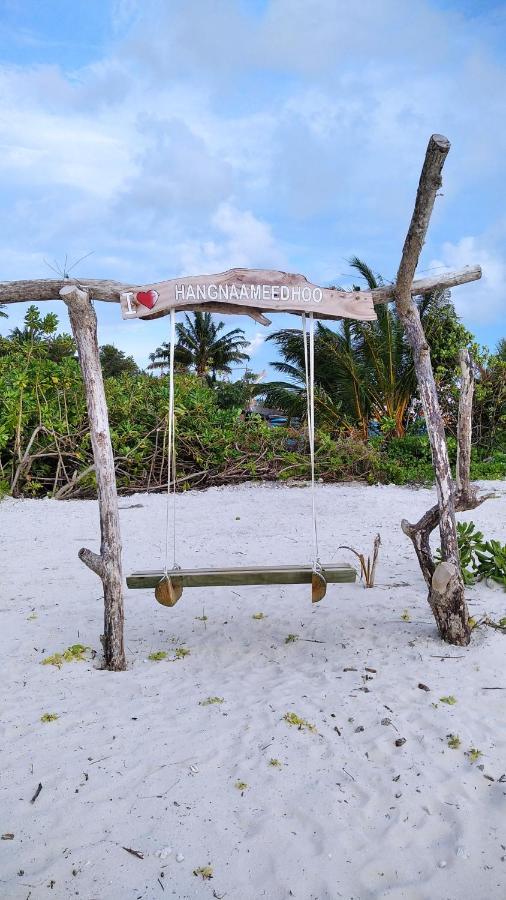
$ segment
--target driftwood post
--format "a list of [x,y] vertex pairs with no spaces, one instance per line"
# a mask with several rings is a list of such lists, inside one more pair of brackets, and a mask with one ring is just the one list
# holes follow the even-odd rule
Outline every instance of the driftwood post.
[[[433,459],[438,501],[438,521],[441,541],[442,561],[432,572],[429,585],[429,602],[442,638],[452,644],[467,645],[470,640],[469,618],[459,560],[455,514],[454,491],[442,417],[437,395],[429,348],[416,304],[411,295],[412,282],[424,241],[437,192],[442,183],[441,174],[450,146],[448,139],[440,135],[432,135],[429,141],[419,183],[414,210],[404,245],[396,282],[395,295],[396,307],[412,352],[420,396],[424,411]],[[428,545],[419,550],[431,558]]]
[[109,428],[108,413],[98,347],[96,314],[87,292],[71,285],[62,288],[59,293],[67,305],[73,334],[76,342],[85,389],[92,447],[94,456],[101,529],[101,546],[99,555],[83,547],[79,552],[79,558],[102,580],[104,595],[104,633],[102,637],[106,669],[117,671],[126,669],[123,632],[124,626],[120,530],[114,459]]

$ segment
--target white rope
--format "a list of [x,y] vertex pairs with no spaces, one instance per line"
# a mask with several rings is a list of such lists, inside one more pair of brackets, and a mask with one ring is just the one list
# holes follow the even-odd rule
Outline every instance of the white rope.
[[308,351],[306,315],[302,313],[302,326],[304,349],[304,356],[306,391],[308,434],[310,452],[311,478],[312,510],[313,565],[313,569],[320,568],[319,558],[316,501],[315,480],[315,429],[314,406],[314,322],[313,313],[309,312],[309,354]]
[[169,547],[169,520],[171,485],[172,487],[172,569],[177,568],[176,561],[176,463],[175,438],[174,378],[174,355],[176,335],[176,309],[170,309],[170,338],[169,361],[169,408],[168,441],[167,488],[166,517],[165,554],[165,575],[168,571]]

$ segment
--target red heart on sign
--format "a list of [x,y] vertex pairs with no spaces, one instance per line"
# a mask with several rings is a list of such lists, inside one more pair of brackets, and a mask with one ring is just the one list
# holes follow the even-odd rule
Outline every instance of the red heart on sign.
[[155,306],[159,296],[158,292],[152,289],[147,291],[141,291],[136,294],[136,298],[137,302],[145,306],[146,308],[151,309]]

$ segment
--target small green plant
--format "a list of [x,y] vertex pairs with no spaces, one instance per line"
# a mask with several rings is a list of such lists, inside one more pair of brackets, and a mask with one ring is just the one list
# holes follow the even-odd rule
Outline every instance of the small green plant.
[[207,706],[217,704],[221,704],[224,702],[224,698],[216,696],[211,696],[203,700],[199,701],[199,706]]
[[482,756],[482,752],[478,749],[474,748],[470,748],[467,752],[466,750],[466,755],[471,763],[475,762]]
[[148,659],[152,661],[161,661],[167,658],[167,652],[163,651],[157,651],[150,654],[149,653]]
[[[482,532],[477,530],[473,521],[469,522],[457,522],[457,534],[459,554],[463,580],[466,585],[470,585],[474,583],[477,575],[476,568],[479,552],[483,549],[485,545]],[[434,556],[438,564],[442,559],[440,547]]]
[[194,876],[199,877],[199,876],[204,880],[209,880],[213,878],[213,868],[209,865],[207,866],[199,867],[193,870]]
[[285,639],[285,644],[287,644],[298,641],[299,637],[297,634],[293,634],[289,633]]
[[441,702],[448,705],[455,705],[457,702],[456,698],[452,695],[451,695],[439,698],[440,702]]
[[269,766],[274,768],[281,769],[282,767],[282,763],[276,758],[271,758],[269,761]]
[[252,618],[255,620],[261,620],[267,617],[265,615],[263,612],[259,612],[254,614],[253,613]]
[[248,788],[248,784],[245,782],[241,780],[237,780],[234,785],[237,790],[242,791],[246,790]]
[[456,735],[451,734],[447,736],[447,744],[450,749],[457,749],[461,746],[461,742],[460,738]]
[[201,616],[197,616],[196,615],[195,620],[205,622],[208,620],[208,616],[204,614]]
[[56,653],[44,658],[41,662],[42,665],[53,665],[61,669],[63,662],[86,661],[86,653],[90,648],[81,644],[70,645],[63,653]]
[[44,713],[40,718],[41,723],[46,723],[54,721],[58,719],[59,718],[58,714],[54,713]]
[[175,658],[178,659],[182,659],[187,656],[190,655],[190,649],[184,647],[180,647],[175,649]]
[[499,541],[491,540],[483,543],[482,547],[476,552],[477,561],[476,568],[476,574],[481,579],[491,579],[502,586],[506,591],[506,545],[501,545]]
[[401,615],[401,619],[406,622],[412,621],[411,620],[410,614],[408,610],[404,610],[402,614]]
[[316,732],[316,727],[310,723],[293,712],[287,712],[283,717],[284,721],[285,721],[290,725],[298,727],[299,730],[307,730],[314,733]]

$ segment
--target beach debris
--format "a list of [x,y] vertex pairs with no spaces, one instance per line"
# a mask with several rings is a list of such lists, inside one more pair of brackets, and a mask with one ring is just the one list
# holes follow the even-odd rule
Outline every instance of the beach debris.
[[440,860],[438,864],[438,867],[442,869],[447,867],[447,861],[445,860]]
[[178,852],[176,855],[176,862],[180,863],[184,861],[185,857],[184,856],[181,852]]
[[44,713],[40,718],[41,723],[46,723],[50,722],[55,721],[59,718],[58,714],[54,713]]
[[365,666],[365,671],[369,673],[376,674],[377,672],[377,670],[376,669],[371,667]]
[[206,865],[208,866],[199,867],[193,870],[193,875],[197,877],[201,876],[200,877],[204,880],[209,880],[213,878],[213,869],[210,865]]
[[190,774],[194,775],[195,774],[199,774],[199,769],[197,765],[196,764],[192,764],[189,766],[189,770]]
[[167,846],[155,851],[155,856],[162,860],[164,860],[168,858],[168,857],[172,852],[172,847],[168,846]]
[[369,588],[374,587],[375,577],[375,573],[379,549],[381,541],[379,532],[374,539],[372,556],[368,556],[366,561],[365,555],[359,552],[351,546],[341,545],[337,549],[346,549],[353,553],[359,559],[361,571],[361,577],[364,581],[364,587]]
[[37,788],[35,792],[30,801],[31,804],[34,804],[40,794],[42,790],[42,783],[39,783]]
[[343,667],[343,672],[356,672],[358,668],[354,667],[345,667],[344,669]]
[[386,726],[388,726],[392,724],[392,722],[390,718],[386,717],[381,720],[381,725]]
[[64,662],[86,661],[87,659],[86,653],[89,651],[92,653],[91,647],[86,646],[78,643],[70,646],[62,653],[55,653],[50,656],[44,658],[41,662],[42,665],[53,665],[59,668],[61,668]]
[[450,734],[447,737],[447,744],[450,749],[459,749],[461,745],[461,741],[458,735]]
[[469,859],[471,854],[463,847],[459,845],[456,849],[456,854],[457,856],[465,859]]
[[265,615],[263,612],[259,612],[252,615],[252,619],[257,620],[262,620],[267,617]]
[[295,712],[288,712],[284,714],[283,718],[289,725],[296,726],[300,730],[307,730],[311,732],[316,733],[316,727],[303,718],[298,716]]
[[165,651],[156,651],[149,654],[148,659],[151,661],[161,661],[166,659],[167,657],[167,652]]
[[144,853],[135,849],[123,846],[122,849],[126,850],[125,851],[139,859],[144,859]]
[[214,900],[223,900],[223,898],[227,895],[223,892],[219,892],[215,890],[214,889],[212,897],[216,899]]
[[400,747],[404,745],[406,743],[406,739],[404,738],[399,738],[394,741],[396,747]]
[[363,731],[365,730],[364,726],[360,725],[355,728],[355,733],[365,732]]
[[14,833],[10,833],[9,832],[2,834],[0,839],[4,841],[9,841],[14,840]]
[[440,702],[441,702],[448,705],[454,705],[457,703],[457,699],[452,695],[448,695],[450,696],[441,697],[439,698]]
[[470,748],[465,754],[468,758],[471,763],[476,762],[482,755],[482,751],[478,749],[474,748]]
[[210,696],[198,702],[200,706],[206,706],[218,704],[222,704],[224,701],[223,697],[214,696]]
[[430,691],[430,688],[426,685],[420,682],[419,684],[418,682],[418,688],[421,690],[428,692]]

